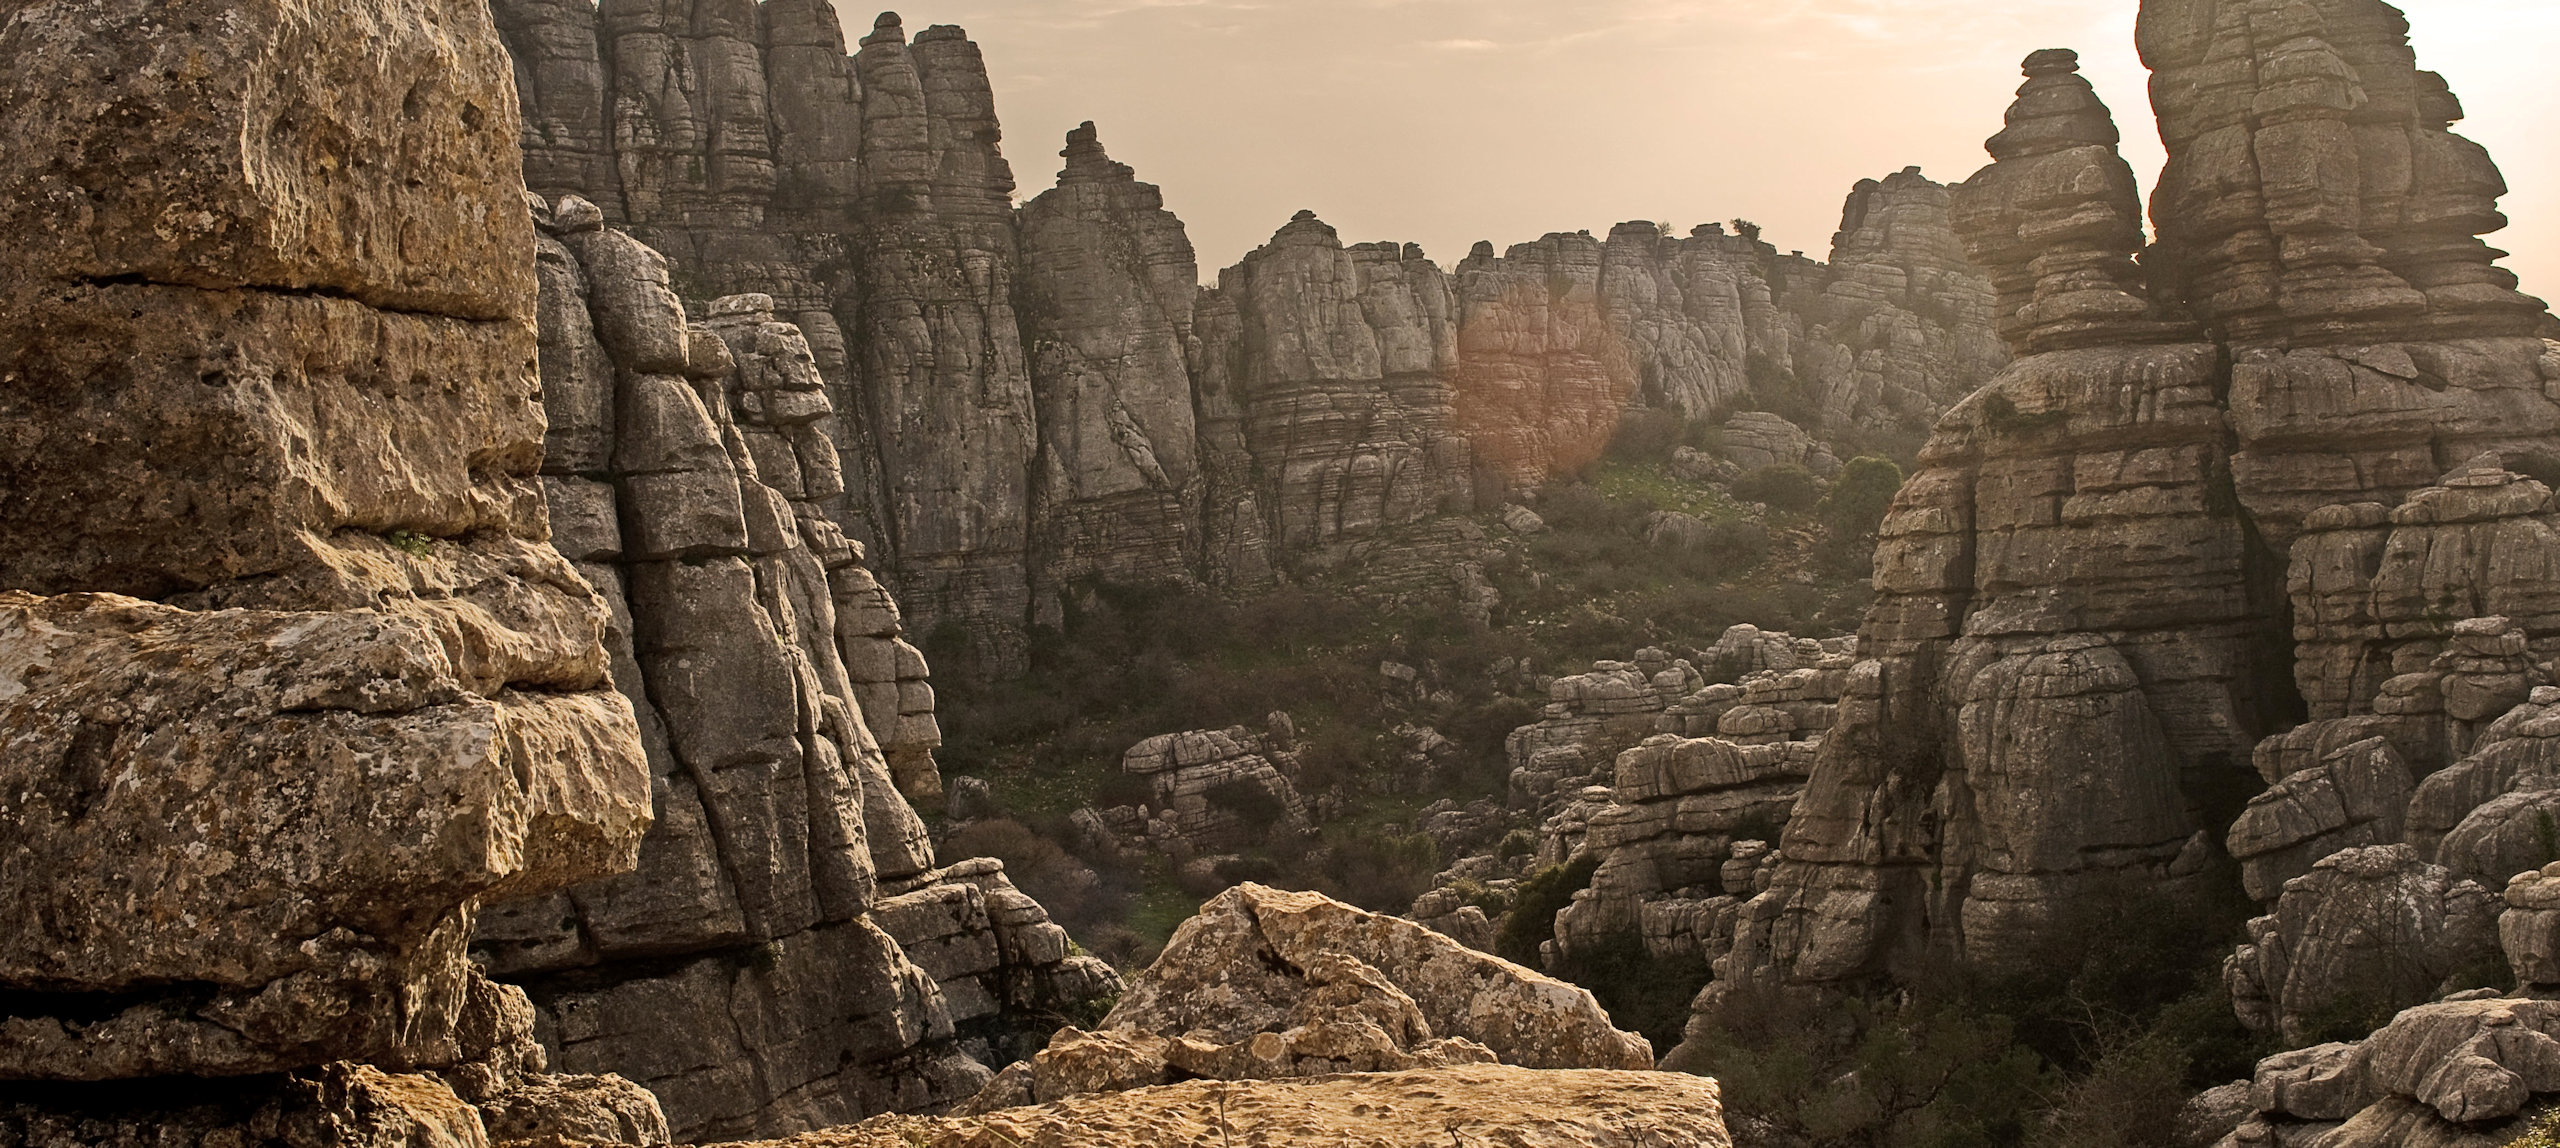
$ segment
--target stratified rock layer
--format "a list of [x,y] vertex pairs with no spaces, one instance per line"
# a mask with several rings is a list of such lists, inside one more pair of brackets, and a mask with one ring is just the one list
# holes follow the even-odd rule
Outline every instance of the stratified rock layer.
[[1497,258],[1489,244],[1450,270],[1408,244],[1345,244],[1306,212],[1203,292],[1188,238],[1155,189],[1109,158],[1090,123],[1071,134],[1057,186],[1016,211],[984,62],[960,29],[936,25],[909,38],[896,14],[883,14],[852,56],[828,0],[586,5],[494,0],[519,69],[528,180],[543,195],[578,194],[673,263],[672,284],[690,302],[760,292],[805,333],[838,416],[830,433],[844,462],[845,497],[826,506],[917,619],[998,672],[1023,665],[1028,627],[1055,624],[1090,582],[1177,583],[1253,591],[1289,575],[1361,559],[1446,510],[1465,510],[1598,458],[1630,409],[1653,408],[1711,421],[1751,404],[1780,405],[1811,429],[1912,435],[2006,359],[1990,329],[1991,294],[1948,228],[1948,190],[1910,170],[1857,186],[1826,266],[1712,226],[1679,240],[1644,222],[1622,225],[1606,240],[1556,234]]
[[[2317,954],[2354,940],[2325,856],[2411,837],[2429,889],[2510,860],[2540,804],[2488,773],[2458,792],[2419,778],[2467,756],[2538,683],[2547,656],[2548,491],[2523,475],[2560,437],[2539,305],[2518,295],[2473,235],[2495,227],[2496,176],[2477,148],[2445,132],[2456,113],[2440,82],[2414,69],[2403,19],[2379,0],[2228,4],[2156,0],[2141,15],[2171,167],[2152,206],[2160,241],[2143,259],[2139,207],[2111,119],[2064,50],[2036,53],[1989,167],[1955,191],[1955,226],[1999,290],[1998,326],[2023,357],[1944,419],[1884,526],[1862,655],[1766,891],[1751,904],[1722,977],[1822,983],[1896,971],[1930,951],[1994,965],[2031,955],[2082,887],[2125,873],[2170,882],[2197,876],[2244,795],[2269,785],[2228,836],[2258,897],[2286,899],[2277,950],[2259,945],[2263,992],[2308,1003],[2274,1010],[2293,1018],[2370,977]],[[2387,993],[2405,1005],[2484,952],[2479,906],[2456,910],[2440,891],[2374,959],[2410,969]]]
[[845,493],[837,414],[804,331],[778,317],[769,295],[723,296],[689,324],[661,257],[576,196],[541,205],[542,357],[554,444],[544,464],[557,538],[614,609],[609,643],[617,682],[639,710],[659,819],[632,874],[491,910],[476,947],[494,973],[531,989],[561,1063],[639,1078],[662,1095],[677,1135],[690,1139],[786,1134],[890,1111],[939,1109],[975,1093],[990,1072],[975,1056],[1009,1055],[1015,1029],[1116,988],[1116,976],[1089,958],[1070,958],[1066,936],[988,860],[941,870],[907,794],[939,797],[931,750],[940,741],[927,665],[832,511]]
[[[13,926],[0,952],[0,1080],[79,1083],[8,1090],[0,1130],[12,1143],[507,1144],[573,1135],[588,1143],[664,1144],[665,1124],[649,1094],[617,1078],[547,1077],[524,994],[481,977],[463,949],[483,899],[535,896],[630,869],[649,819],[647,766],[629,705],[608,687],[605,605],[554,548],[538,480],[544,425],[534,364],[535,285],[505,55],[480,3],[78,3],[18,5],[0,34],[0,121],[27,147],[0,164],[0,206],[15,239],[0,259],[0,678],[0,896]],[[219,1092],[170,1078],[237,1078]]]

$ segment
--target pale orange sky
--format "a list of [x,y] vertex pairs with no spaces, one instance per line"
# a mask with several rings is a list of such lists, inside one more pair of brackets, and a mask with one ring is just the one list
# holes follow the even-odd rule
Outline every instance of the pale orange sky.
[[[2148,182],[2161,157],[2131,39],[2136,0],[919,0],[902,10],[911,32],[933,23],[962,23],[986,49],[1011,158],[1028,197],[1053,184],[1065,131],[1091,118],[1114,156],[1160,186],[1198,245],[1205,278],[1244,255],[1301,208],[1314,209],[1351,241],[1417,241],[1446,266],[1480,238],[1501,245],[1641,218],[1687,225],[1739,216],[1759,221],[1777,246],[1824,255],[1850,185],[1916,163],[1938,180],[1957,182],[1987,162],[1980,142],[1999,128],[2024,54],[2043,47],[2075,47],[2128,135],[2126,153]],[[2405,0],[2422,66],[2445,73],[2472,116],[2459,130],[2491,148],[2515,189],[2503,203],[2515,226],[2490,241],[2509,250],[2528,291],[2560,299],[2560,23],[2560,0]],[[858,34],[874,13],[837,0]]]

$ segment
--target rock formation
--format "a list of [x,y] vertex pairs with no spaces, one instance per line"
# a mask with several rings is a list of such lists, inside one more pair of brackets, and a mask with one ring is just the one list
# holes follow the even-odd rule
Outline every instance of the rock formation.
[[1182,926],[1166,949],[1092,1034],[1069,1028],[1038,1055],[1002,1073],[971,1106],[976,1112],[1193,1079],[1255,1080],[1499,1063],[1535,1069],[1601,1068],[1639,1070],[1652,1067],[1652,1051],[1642,1038],[1616,1030],[1589,993],[1478,952],[1411,922],[1358,910],[1313,893],[1286,893],[1247,883],[1227,891]]
[[1196,1081],[1156,1088],[1082,1096],[1050,1105],[940,1120],[889,1118],[758,1148],[982,1148],[1059,1143],[1179,1144],[1494,1143],[1531,1148],[1586,1148],[1633,1144],[1729,1148],[1719,1090],[1713,1081],[1674,1074],[1602,1071],[1538,1071],[1482,1064],[1448,1069],[1282,1081]]
[[[1015,211],[984,63],[959,29],[939,25],[908,39],[896,14],[883,15],[852,57],[828,0],[582,5],[549,0],[492,0],[519,67],[528,181],[544,196],[578,195],[671,261],[671,286],[690,303],[760,292],[805,333],[829,397],[846,492],[817,500],[869,553],[926,635],[938,630],[997,672],[1022,664],[1029,627],[1055,624],[1092,581],[1188,583],[1252,592],[1281,577],[1364,558],[1431,520],[1596,459],[1629,409],[1650,406],[1713,421],[1749,403],[1781,404],[1812,428],[1915,431],[2004,360],[1989,327],[1991,290],[1964,262],[1947,221],[1947,189],[1908,171],[1857,187],[1827,267],[1711,226],[1684,240],[1628,223],[1607,240],[1555,234],[1497,259],[1490,245],[1446,271],[1409,244],[1345,244],[1305,213],[1203,292],[1187,236],[1156,190],[1110,159],[1091,124],[1072,132],[1057,186]],[[1392,583],[1426,565],[1445,596],[1449,563],[1430,559],[1381,572]]]
[[1946,415],[1881,532],[1876,602],[1811,779],[1698,1007],[1712,1013],[1731,984],[1848,985],[1953,958],[1996,969],[2036,953],[2080,893],[2126,877],[2176,887],[2206,878],[2220,844],[2268,911],[2226,970],[2244,1021],[2300,1039],[2358,1016],[2408,1012],[2365,1043],[2309,1049],[2262,1064],[2247,1121],[2223,1143],[2440,1144],[2509,1122],[2547,1082],[2532,1001],[2499,1000],[2497,918],[2526,985],[2547,974],[2540,894],[2508,877],[2546,864],[2555,785],[2542,761],[2554,684],[2548,572],[2560,551],[2543,471],[2560,436],[2559,347],[2537,337],[2548,318],[2475,237],[2499,227],[2495,167],[2447,128],[2460,114],[2439,78],[2416,70],[2404,19],[2380,0],[2150,1],[2139,25],[2170,165],[2151,204],[2158,242],[2144,249],[2138,197],[2111,118],[2064,51],[2037,52],[1986,169],[1954,191],[1954,226],[1999,293],[1994,322],[2021,358]]
[[0,733],[0,821],[11,844],[0,878],[10,931],[0,946],[0,1080],[16,1082],[0,1102],[0,1139],[24,1145],[665,1143],[666,1125],[650,1095],[618,1077],[549,1077],[525,994],[481,977],[464,952],[482,900],[535,897],[630,869],[649,819],[648,770],[630,706],[610,688],[606,605],[552,546],[538,470],[544,423],[534,375],[536,288],[503,48],[477,0],[329,5],[113,1],[19,5],[0,37],[0,121],[23,147],[0,164],[0,208],[14,237],[0,265]]
[[938,870],[923,824],[901,792],[939,795],[930,749],[939,739],[924,659],[901,638],[900,614],[830,510],[844,493],[837,415],[804,332],[778,318],[769,295],[723,296],[692,324],[667,286],[666,260],[572,195],[541,205],[541,356],[553,444],[543,463],[558,541],[613,609],[608,643],[617,684],[639,710],[658,814],[635,873],[493,910],[481,926],[477,949],[494,974],[530,987],[561,1062],[640,1078],[661,1096],[681,1137],[782,1135],[887,1111],[940,1108],[975,1093],[990,1071],[970,1054],[996,1056],[1029,1011],[1061,1009],[1112,990],[1117,978],[1088,958],[1070,959],[1065,935],[987,860]]
[[[2142,43],[2153,68],[2172,169],[2153,205],[2161,239],[2140,264],[2138,202],[2109,117],[2064,51],[2038,53],[1987,168],[1955,193],[1955,224],[2000,291],[1999,327],[2024,357],[1945,418],[1885,526],[1861,666],[1786,839],[1762,934],[1744,936],[1726,976],[1819,981],[1884,971],[1924,947],[1995,963],[2029,943],[2078,882],[2121,871],[2192,875],[2255,759],[2271,784],[2231,838],[2264,898],[2335,850],[2397,841],[2411,782],[2449,760],[2530,689],[2540,615],[2541,485],[2508,472],[2551,440],[2560,406],[2545,396],[2538,304],[2519,303],[2472,234],[2493,226],[2494,170],[2446,129],[2450,104],[2411,65],[2402,22],[2377,0],[2324,0],[2320,4],[2145,4]],[[2319,204],[2297,163],[2370,164],[2372,210]],[[2217,61],[2254,53],[2309,68],[2234,79]],[[2297,731],[2263,749],[2258,740],[2306,717],[2352,723]],[[2355,128],[2314,108],[2355,105]]]
[[1185,860],[1198,853],[1256,843],[1268,836],[1307,831],[1307,803],[1294,782],[1298,764],[1293,725],[1285,714],[1274,713],[1264,731],[1246,727],[1162,735],[1138,743],[1123,754],[1122,772],[1145,782],[1148,799],[1144,804],[1095,811],[1095,815],[1118,839],[1114,848],[1154,849]]

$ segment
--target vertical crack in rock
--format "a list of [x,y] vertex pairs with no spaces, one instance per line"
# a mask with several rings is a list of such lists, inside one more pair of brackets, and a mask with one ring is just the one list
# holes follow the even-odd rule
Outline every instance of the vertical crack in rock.
[[1094,959],[1070,956],[1066,936],[988,860],[940,868],[909,798],[939,797],[931,751],[940,741],[927,665],[834,512],[846,492],[833,402],[808,336],[761,293],[720,297],[692,322],[668,284],[667,261],[578,196],[532,204],[540,224],[540,355],[553,444],[543,475],[559,546],[608,600],[612,677],[637,705],[658,815],[631,874],[490,908],[474,948],[493,974],[530,989],[545,1038],[565,1065],[632,1076],[659,1094],[677,1135],[691,1140],[786,1134],[893,1110],[941,1109],[973,1095],[990,1074],[980,1059],[1011,1055],[1040,1016],[1116,990],[1117,976]]

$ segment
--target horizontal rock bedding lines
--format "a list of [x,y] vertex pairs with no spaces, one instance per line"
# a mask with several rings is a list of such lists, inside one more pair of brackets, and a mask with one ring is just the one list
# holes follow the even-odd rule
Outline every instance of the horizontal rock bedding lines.
[[654,1097],[622,1077],[553,1075],[525,993],[487,979],[465,952],[482,901],[544,896],[630,868],[651,823],[650,776],[632,709],[609,678],[607,605],[553,547],[540,477],[544,419],[535,372],[537,288],[505,53],[480,0],[336,3],[69,0],[15,5],[0,32],[0,118],[15,146],[0,161],[0,317],[0,821],[10,844],[0,859],[0,1142],[49,1148],[110,1144],[666,1144],[669,1129]]
[[1307,212],[1204,290],[1190,240],[1158,190],[1109,157],[1091,124],[1070,133],[1057,185],[1017,209],[984,61],[959,28],[935,25],[911,36],[893,12],[853,46],[828,0],[494,1],[523,93],[527,179],[538,194],[578,194],[671,261],[673,287],[693,306],[726,294],[765,293],[805,333],[833,406],[845,491],[820,500],[850,537],[865,544],[923,635],[954,622],[949,636],[999,670],[1022,664],[1028,627],[1056,622],[1077,586],[1093,580],[1170,580],[1250,591],[1448,510],[1473,508],[1598,457],[1630,408],[1655,408],[1718,421],[1742,405],[1785,401],[1816,429],[1922,428],[2007,360],[1991,328],[1992,287],[1968,266],[1948,221],[1948,189],[1906,170],[1854,189],[1826,266],[1709,224],[1680,239],[1649,223],[1550,236],[1499,255],[1486,243],[1445,269],[1408,244],[1349,244]]

